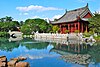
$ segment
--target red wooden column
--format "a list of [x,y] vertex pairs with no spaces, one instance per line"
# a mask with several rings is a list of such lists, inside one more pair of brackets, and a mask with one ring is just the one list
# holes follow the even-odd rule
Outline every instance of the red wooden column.
[[68,24],[68,29],[70,33],[70,24]]
[[80,23],[78,21],[78,29],[80,33]]
[[75,30],[74,31],[76,30],[76,23],[73,25],[75,26]]
[[83,23],[82,24],[82,32],[81,30],[82,34],[84,32]]

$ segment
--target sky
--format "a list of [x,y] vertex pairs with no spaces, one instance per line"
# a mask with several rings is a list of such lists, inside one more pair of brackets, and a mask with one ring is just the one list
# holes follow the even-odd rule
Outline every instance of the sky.
[[62,16],[65,12],[67,9],[67,11],[79,8],[86,6],[87,2],[88,3],[90,11],[93,13],[96,12],[94,11],[100,12],[100,0],[0,0],[0,18],[7,16],[10,16],[14,18],[13,20],[21,21],[25,21],[27,19],[41,18],[45,19],[47,18],[51,20],[55,19],[53,18],[58,18]]

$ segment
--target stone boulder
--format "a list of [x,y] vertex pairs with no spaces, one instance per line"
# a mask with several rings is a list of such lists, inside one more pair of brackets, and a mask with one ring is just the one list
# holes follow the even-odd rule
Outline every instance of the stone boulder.
[[68,55],[63,55],[62,58],[66,60],[68,62],[80,64],[86,64],[90,63],[90,58],[91,56],[87,54],[70,54]]
[[17,62],[17,60],[12,60],[7,63],[8,67],[15,67]]
[[0,62],[7,62],[7,60],[6,56],[0,56]]
[[19,57],[15,58],[10,59],[12,60],[21,61],[28,59],[25,57]]
[[18,62],[17,64],[16,62],[16,67],[30,67],[28,62]]
[[0,67],[6,67],[7,65],[7,60],[6,56],[0,56]]
[[21,61],[26,60],[28,58],[22,57],[12,58],[8,63],[7,60],[6,56],[0,56],[0,67],[30,67],[30,66],[28,62],[18,62]]

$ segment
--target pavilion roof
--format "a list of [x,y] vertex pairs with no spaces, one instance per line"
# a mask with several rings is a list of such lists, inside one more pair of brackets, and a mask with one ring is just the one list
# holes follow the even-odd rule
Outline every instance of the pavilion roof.
[[[82,18],[83,20],[84,16],[89,12],[92,16],[92,14],[89,9],[88,7],[88,3],[85,7],[80,8],[69,11],[66,11],[64,15],[58,19],[54,21],[50,21],[51,24],[55,24],[69,22],[76,21],[78,17]],[[85,17],[85,19],[86,19],[86,18]]]

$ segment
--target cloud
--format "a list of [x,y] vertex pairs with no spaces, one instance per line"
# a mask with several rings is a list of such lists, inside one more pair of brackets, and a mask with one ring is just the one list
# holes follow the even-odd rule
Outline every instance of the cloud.
[[21,7],[16,7],[17,10],[26,12],[29,11],[34,10],[38,11],[42,11],[55,10],[63,10],[63,9],[52,7],[47,7],[35,5],[29,5],[31,6]]
[[53,17],[51,20],[58,19],[63,15],[56,15],[54,16]]
[[56,57],[58,55],[54,54],[44,54],[44,53],[40,55],[32,55],[28,54],[24,55],[20,55],[20,56],[32,59],[32,60],[35,59],[42,59],[46,57]]

